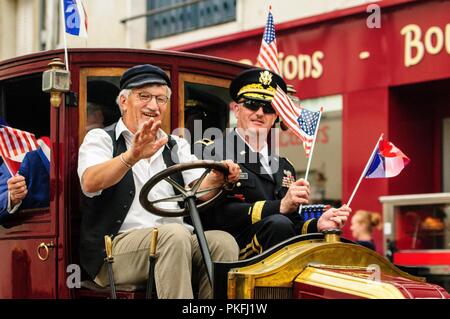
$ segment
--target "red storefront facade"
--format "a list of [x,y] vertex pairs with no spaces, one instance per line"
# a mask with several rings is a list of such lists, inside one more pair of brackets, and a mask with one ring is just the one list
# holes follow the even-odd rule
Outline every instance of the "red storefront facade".
[[[428,1],[381,1],[378,5],[381,21],[380,28],[370,28],[367,23],[375,20],[374,11],[367,12],[367,5],[276,25],[278,51],[283,77],[296,88],[298,96],[302,99],[322,97],[339,94],[343,98],[342,117],[342,202],[348,200],[378,137],[382,133],[411,158],[411,163],[398,177],[363,181],[352,203],[353,210],[362,209],[381,211],[379,196],[444,192],[444,175],[450,172],[444,169],[443,161],[447,158],[443,152],[443,121],[450,116],[450,1]],[[170,48],[174,50],[186,51],[222,57],[240,61],[247,60],[255,64],[264,28],[254,30],[206,41]],[[379,248],[383,246],[381,234],[377,234],[376,243]],[[345,227],[346,236],[350,238],[349,227]]]

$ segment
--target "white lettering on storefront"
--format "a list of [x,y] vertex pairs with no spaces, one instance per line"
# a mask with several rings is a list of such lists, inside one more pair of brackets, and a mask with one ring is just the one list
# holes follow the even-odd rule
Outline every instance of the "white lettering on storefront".
[[285,57],[283,52],[280,52],[279,57],[280,68],[283,76],[285,78],[288,80],[292,80],[296,79],[301,80],[308,78],[318,79],[322,76],[323,72],[323,67],[321,61],[324,57],[324,53],[321,51],[316,51],[311,55],[306,54],[292,55],[288,55]]
[[417,24],[410,24],[402,28],[401,33],[404,37],[405,41],[404,56],[404,65],[407,67],[413,66],[421,62],[427,52],[429,55],[435,55],[441,52],[445,46],[446,52],[450,55],[450,24],[446,25],[444,30],[437,26],[431,27],[426,31],[422,41],[422,29]]
[[[288,80],[292,80],[296,79],[301,80],[309,78],[317,79],[321,77],[323,73],[323,66],[321,61],[324,57],[324,53],[321,51],[316,51],[311,55],[305,54],[293,55],[289,55],[285,56],[283,52],[279,52],[279,64],[281,72],[283,77]],[[252,61],[248,59],[240,59],[239,62],[252,65]]]

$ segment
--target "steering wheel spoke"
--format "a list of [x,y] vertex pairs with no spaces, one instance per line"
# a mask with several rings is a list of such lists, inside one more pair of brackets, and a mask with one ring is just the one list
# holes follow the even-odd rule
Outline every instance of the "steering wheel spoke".
[[185,197],[181,194],[179,195],[173,196],[160,199],[153,201],[151,201],[149,202],[153,205],[158,203],[167,202],[175,202],[184,201]]
[[170,184],[177,190],[181,193],[181,194],[186,195],[186,189],[184,187],[180,185],[171,178],[169,177],[167,177],[163,179]]
[[219,190],[223,189],[222,188],[222,186],[216,186],[218,187],[214,187],[203,189],[200,190],[195,193],[196,198],[199,198],[204,195],[212,191]]
[[206,176],[208,175],[211,170],[212,169],[206,169],[198,180],[197,180],[192,188],[192,192],[195,193],[196,193]]

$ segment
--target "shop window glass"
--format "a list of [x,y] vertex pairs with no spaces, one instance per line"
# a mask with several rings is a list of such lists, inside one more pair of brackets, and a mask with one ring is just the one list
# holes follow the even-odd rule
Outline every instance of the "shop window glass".
[[103,128],[117,122],[121,115],[118,105],[116,103],[116,99],[119,93],[119,85],[120,77],[116,76],[89,76],[87,79],[87,98],[86,121],[86,131],[95,128]]
[[[228,126],[229,116],[229,110],[228,106],[231,100],[228,93],[228,88],[218,86],[189,82],[185,82],[184,89],[184,124],[189,134],[185,136],[191,144],[193,149],[193,143],[198,140],[203,138],[207,129],[212,128],[217,128],[223,133]],[[211,136],[205,136],[214,140],[215,137]]]
[[[147,17],[147,41],[167,36],[207,27],[236,20],[236,0],[205,0],[203,1],[187,1],[192,3],[185,6],[162,11],[154,14]],[[149,11],[167,8],[187,2],[183,0],[147,0],[147,10]]]

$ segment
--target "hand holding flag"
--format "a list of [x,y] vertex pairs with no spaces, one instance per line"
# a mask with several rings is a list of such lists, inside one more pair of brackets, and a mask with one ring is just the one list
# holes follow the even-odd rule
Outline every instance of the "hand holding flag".
[[[278,86],[274,97],[271,102],[273,107],[286,125],[293,131],[295,135],[303,141],[303,146],[305,150],[308,162],[305,174],[305,180],[307,180],[311,163],[312,155],[316,139],[322,111],[322,109],[318,112],[313,112],[296,106],[287,94]],[[298,212],[301,213],[302,205],[300,205]]]
[[[20,161],[16,163],[15,168],[20,165],[19,169],[11,178],[7,179],[6,185],[8,190],[11,207],[9,214],[13,213],[20,207],[24,208],[47,207],[49,203],[49,188],[50,166],[50,139],[44,136],[37,140],[39,147],[35,150],[29,151],[25,153]],[[12,162],[6,158],[5,165],[7,167]],[[2,133],[2,141],[4,139]]]
[[[308,161],[307,169],[305,175],[305,180],[307,180],[311,161],[311,155],[313,150],[322,111],[318,112],[312,112],[302,108],[298,108],[281,88],[277,86],[277,91],[272,101],[272,105],[283,121],[303,142],[304,147]],[[257,60],[257,64],[263,68],[268,69],[275,73],[281,75],[278,59],[278,54],[273,17],[270,5],[268,17],[262,40],[259,54]],[[299,213],[301,213],[302,205],[299,208]]]

